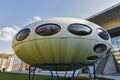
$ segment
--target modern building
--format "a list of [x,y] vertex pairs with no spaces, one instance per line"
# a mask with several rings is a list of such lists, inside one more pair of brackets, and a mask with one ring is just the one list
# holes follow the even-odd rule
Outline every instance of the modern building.
[[[109,67],[113,65],[111,64],[112,62],[109,62],[109,65],[107,65],[107,61],[110,61],[111,59],[114,60],[113,63],[114,63],[114,67],[116,67],[116,72],[119,72],[120,64],[120,3],[117,4],[107,9],[92,16],[91,16],[85,20],[88,20],[99,25],[107,30],[110,35],[112,39],[112,47],[111,51],[112,49],[112,53],[111,55],[113,54],[114,55],[110,60],[110,56],[105,58],[102,60],[101,59],[101,63],[100,63],[98,64],[99,69],[100,68],[103,68],[104,69],[100,71],[103,71],[100,73],[103,73],[106,68],[105,66],[108,66]],[[101,64],[102,63],[103,65],[102,67],[99,64]],[[110,67],[109,69],[111,69]],[[114,74],[114,71],[113,72]]]
[[15,71],[20,71],[20,72],[28,70],[29,66],[29,65],[20,60],[16,55],[15,53],[14,56],[14,60],[12,68],[13,73]]
[[11,71],[12,69],[14,58],[14,54],[5,54],[1,53],[0,56],[0,71]]

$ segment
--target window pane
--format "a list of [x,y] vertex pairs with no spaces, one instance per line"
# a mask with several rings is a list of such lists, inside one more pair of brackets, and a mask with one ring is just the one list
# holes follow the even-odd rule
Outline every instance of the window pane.
[[30,29],[24,29],[22,30],[17,34],[16,39],[17,41],[21,41],[25,39],[29,34],[30,33]]
[[94,47],[94,51],[97,53],[101,53],[105,51],[106,51],[107,47],[106,45],[102,44],[98,44]]
[[105,40],[108,40],[109,38],[109,37],[108,33],[103,30],[99,28],[98,30],[97,28],[97,32],[100,37]]
[[90,34],[92,32],[91,28],[86,25],[80,24],[72,24],[68,26],[68,31],[72,33],[73,34],[82,36]]
[[89,60],[95,60],[99,58],[96,56],[91,56],[86,58]]
[[36,28],[36,33],[39,35],[43,36],[47,36],[52,35],[58,33],[61,29],[59,25],[55,24],[46,24],[42,25]]

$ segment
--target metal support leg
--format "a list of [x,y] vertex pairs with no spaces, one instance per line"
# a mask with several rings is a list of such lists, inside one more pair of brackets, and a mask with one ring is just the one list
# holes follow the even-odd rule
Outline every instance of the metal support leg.
[[66,79],[67,71],[65,71],[64,80]]
[[57,70],[56,73],[58,80],[60,80],[59,77]]
[[96,80],[96,74],[95,69],[95,65],[93,65],[94,75],[94,80]]
[[92,75],[91,77],[90,69],[87,67],[90,79],[91,80],[92,80]]
[[55,80],[52,70],[51,66],[49,66],[50,71],[52,78],[52,80]]
[[28,80],[31,80],[30,76],[31,70],[31,66],[29,66],[29,75]]
[[[52,68],[53,66],[57,66],[61,65],[72,66],[74,67],[72,75],[71,80],[74,80],[75,72],[78,66],[93,66],[94,76],[94,80],[96,80],[95,66],[96,65],[89,63],[91,64],[87,63],[68,63],[64,64],[66,63],[63,63],[59,64],[34,64],[30,66],[29,67],[29,80],[31,80],[31,68],[32,66],[36,67],[41,66],[48,66],[49,69],[51,74],[52,80],[55,80],[54,73],[53,75]],[[33,73],[32,80],[34,80],[35,71],[33,71]],[[89,71],[89,75],[92,80],[92,77],[90,73],[90,69]],[[65,74],[65,76],[66,78],[67,71]],[[56,73],[58,77],[58,73],[56,71]],[[59,78],[57,79],[59,80]],[[65,78],[64,78],[64,79],[65,79]]]
[[74,65],[74,68],[71,80],[74,80],[74,76],[77,66],[78,65]]
[[34,70],[33,68],[33,73],[32,80],[34,80],[35,72],[36,68],[36,66]]

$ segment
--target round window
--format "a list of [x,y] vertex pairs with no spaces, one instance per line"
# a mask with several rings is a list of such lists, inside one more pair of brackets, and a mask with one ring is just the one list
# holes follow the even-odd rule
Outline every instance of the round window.
[[94,47],[94,51],[97,53],[101,53],[105,51],[106,51],[107,47],[106,45],[102,44],[98,44]]
[[100,29],[97,29],[97,32],[100,37],[105,40],[108,40],[109,38],[109,36],[107,32],[102,29],[98,28]]
[[68,26],[68,31],[72,33],[73,34],[81,36],[87,35],[91,33],[92,31],[92,30],[89,26],[81,24],[72,24]]
[[41,25],[36,28],[35,32],[39,35],[43,36],[47,36],[52,35],[58,33],[61,29],[59,25],[55,24],[43,24],[45,25]]
[[16,39],[17,41],[21,41],[25,39],[27,36],[28,38],[28,36],[30,33],[30,29],[27,28],[22,30],[17,34]]

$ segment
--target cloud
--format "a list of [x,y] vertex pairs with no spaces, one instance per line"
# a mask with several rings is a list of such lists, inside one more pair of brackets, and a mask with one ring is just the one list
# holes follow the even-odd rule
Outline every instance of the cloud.
[[15,25],[11,26],[13,27],[5,27],[1,29],[0,30],[0,40],[7,41],[11,41],[16,33],[21,29],[17,26]]
[[[10,27],[5,27],[1,29],[0,30],[0,40],[7,41],[11,41],[16,33],[20,30],[20,27],[16,26],[17,25],[13,25]],[[41,20],[42,19],[38,16],[34,16],[34,20],[33,20],[28,23],[32,23],[32,22]]]
[[32,19],[28,19],[27,23],[26,24],[34,23],[34,22],[42,20],[42,18],[38,16],[34,16]]
[[42,19],[38,16],[34,16],[34,20],[37,21]]

